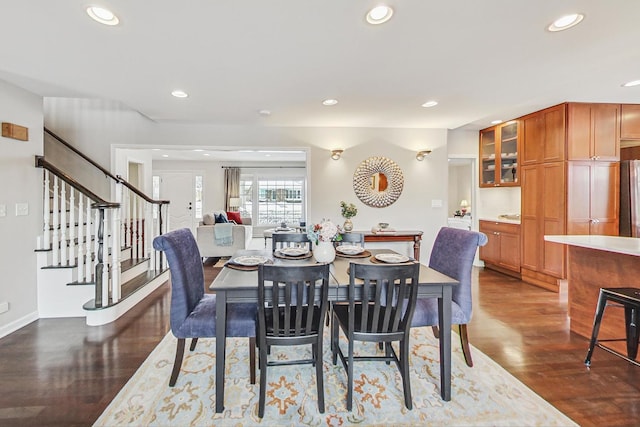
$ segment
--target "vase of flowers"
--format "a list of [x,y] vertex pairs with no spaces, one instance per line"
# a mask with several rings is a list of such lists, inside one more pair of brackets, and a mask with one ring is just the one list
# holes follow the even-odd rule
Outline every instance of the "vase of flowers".
[[317,262],[322,263],[332,263],[336,256],[335,249],[332,242],[341,240],[341,236],[338,228],[334,223],[329,220],[323,220],[321,223],[313,224],[309,229],[307,233],[308,238],[313,242],[314,246],[313,251],[313,255]]
[[352,217],[356,216],[357,212],[356,206],[352,203],[347,203],[341,200],[341,214],[345,219],[344,223],[343,228],[345,232],[349,232],[353,230],[353,224],[351,220]]

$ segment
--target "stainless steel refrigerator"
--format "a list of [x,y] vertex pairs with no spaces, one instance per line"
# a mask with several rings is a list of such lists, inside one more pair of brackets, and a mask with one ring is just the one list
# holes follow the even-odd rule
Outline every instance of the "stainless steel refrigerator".
[[620,213],[619,236],[640,237],[640,160],[626,160],[620,162]]

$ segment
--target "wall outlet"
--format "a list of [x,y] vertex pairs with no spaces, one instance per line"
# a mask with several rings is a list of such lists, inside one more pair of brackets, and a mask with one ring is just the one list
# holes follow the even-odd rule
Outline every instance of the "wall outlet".
[[0,314],[9,311],[9,303],[7,302],[4,302],[0,303]]
[[6,204],[0,204],[0,217],[6,217]]
[[24,216],[28,215],[28,203],[16,203],[15,207],[16,215],[17,216]]

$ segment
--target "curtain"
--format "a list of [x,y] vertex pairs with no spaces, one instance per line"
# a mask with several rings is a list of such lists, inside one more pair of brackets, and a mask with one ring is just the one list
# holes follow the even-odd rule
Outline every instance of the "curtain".
[[[240,176],[240,168],[236,167],[226,167],[225,170],[225,211],[231,211],[230,200],[232,198],[239,198]],[[234,208],[238,209],[238,206],[234,206]]]

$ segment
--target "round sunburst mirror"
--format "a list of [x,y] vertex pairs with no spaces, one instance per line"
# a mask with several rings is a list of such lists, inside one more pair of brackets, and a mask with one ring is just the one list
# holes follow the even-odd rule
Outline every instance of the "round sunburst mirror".
[[354,191],[361,202],[371,207],[385,207],[394,203],[399,197],[402,192],[403,186],[403,176],[402,171],[398,165],[392,160],[385,157],[375,156],[362,161],[354,173],[353,180]]

